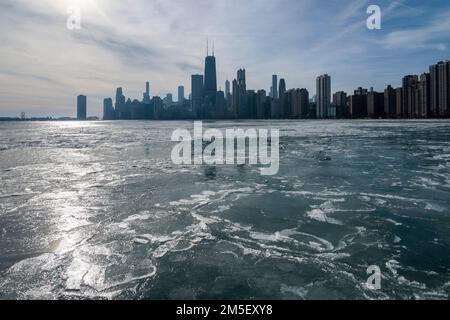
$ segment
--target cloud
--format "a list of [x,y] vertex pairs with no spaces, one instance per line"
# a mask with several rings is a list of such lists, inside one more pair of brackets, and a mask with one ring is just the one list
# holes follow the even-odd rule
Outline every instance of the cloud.
[[397,48],[418,49],[427,48],[429,49],[446,50],[446,44],[441,41],[445,41],[448,42],[450,38],[450,12],[445,12],[437,15],[427,24],[418,28],[414,28],[406,30],[393,31],[386,36],[381,42],[385,47],[390,49]]

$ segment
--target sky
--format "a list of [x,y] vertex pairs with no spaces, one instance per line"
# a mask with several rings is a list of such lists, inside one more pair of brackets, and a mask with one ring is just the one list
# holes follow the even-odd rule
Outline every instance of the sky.
[[[88,95],[88,116],[101,116],[104,97],[114,98],[116,87],[122,87],[127,98],[142,99],[146,80],[151,82],[151,95],[165,95],[172,92],[177,99],[177,86],[185,85],[186,97],[190,91],[190,74],[203,73],[207,39],[215,44],[219,88],[224,89],[225,79],[234,79],[238,68],[246,68],[248,89],[270,89],[272,73],[286,80],[287,88],[307,88],[312,96],[315,92],[315,80],[318,75],[328,73],[332,78],[332,92],[343,90],[349,92],[360,86],[381,91],[388,84],[399,86],[404,75],[422,73],[428,70],[429,65],[450,58],[450,0],[438,0],[211,0],[1,0],[0,5],[0,116],[19,116],[22,111],[28,116],[74,116],[76,112],[76,95],[81,94]],[[382,17],[380,30],[369,30],[366,25],[368,5],[379,5]],[[81,30],[67,29],[68,8],[75,5],[81,7]]]

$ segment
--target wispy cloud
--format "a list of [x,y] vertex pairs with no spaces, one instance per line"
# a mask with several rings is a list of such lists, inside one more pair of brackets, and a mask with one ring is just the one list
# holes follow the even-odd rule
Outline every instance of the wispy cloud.
[[432,20],[426,22],[427,24],[417,28],[415,28],[390,32],[381,42],[388,49],[398,48],[417,49],[421,49],[425,48],[445,51],[447,49],[447,45],[450,40],[450,11],[446,12],[442,12],[434,16]]

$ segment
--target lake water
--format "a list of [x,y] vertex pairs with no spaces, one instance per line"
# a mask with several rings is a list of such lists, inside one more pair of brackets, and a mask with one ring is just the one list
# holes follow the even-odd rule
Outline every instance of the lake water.
[[[0,298],[5,299],[293,299],[449,299],[450,292],[450,122],[340,121],[210,122],[203,126],[223,129],[231,127],[280,128],[280,174],[273,176],[261,176],[257,166],[175,166],[170,159],[172,131],[177,128],[192,128],[192,122],[150,122],[18,122],[0,123]],[[368,266],[377,265],[382,272],[381,290],[371,290],[366,285]]]

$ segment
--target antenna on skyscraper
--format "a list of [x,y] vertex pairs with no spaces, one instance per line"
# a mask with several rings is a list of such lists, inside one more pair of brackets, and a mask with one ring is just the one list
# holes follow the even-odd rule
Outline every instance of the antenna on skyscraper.
[[214,42],[213,40],[212,49],[212,56],[214,56]]
[[207,36],[207,56],[209,56],[209,40]]

